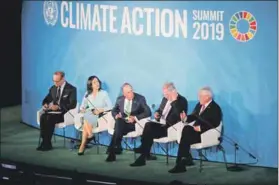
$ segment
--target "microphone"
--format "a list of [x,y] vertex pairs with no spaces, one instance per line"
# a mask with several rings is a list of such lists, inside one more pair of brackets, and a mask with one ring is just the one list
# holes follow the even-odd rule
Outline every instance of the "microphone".
[[[238,150],[240,148],[245,152],[252,158],[257,160],[257,158],[245,149],[237,144],[234,140],[227,136],[223,134],[223,137],[228,139],[234,145],[236,150]],[[194,116],[195,116],[204,123],[208,125],[213,129],[222,134],[221,131],[220,131],[217,129],[210,123],[204,119],[203,118],[202,119],[200,115],[196,113],[198,111],[194,111],[196,112],[193,112]],[[221,137],[217,139],[221,142],[222,141],[222,137]]]

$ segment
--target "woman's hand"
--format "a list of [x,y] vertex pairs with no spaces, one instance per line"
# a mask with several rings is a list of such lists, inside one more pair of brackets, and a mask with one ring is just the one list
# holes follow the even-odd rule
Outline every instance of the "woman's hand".
[[100,111],[96,109],[95,109],[91,112],[95,115],[99,115],[100,113]]

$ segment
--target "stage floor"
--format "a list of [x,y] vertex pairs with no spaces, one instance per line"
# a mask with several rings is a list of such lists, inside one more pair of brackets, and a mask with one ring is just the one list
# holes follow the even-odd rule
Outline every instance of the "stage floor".
[[126,179],[160,183],[165,184],[175,180],[190,184],[210,184],[214,185],[221,184],[231,184],[235,185],[240,184],[278,184],[278,170],[273,168],[249,167],[245,167],[245,171],[239,172],[227,172],[223,163],[204,162],[203,172],[199,173],[199,165],[198,161],[195,161],[196,165],[188,168],[186,173],[178,174],[169,174],[168,170],[174,166],[175,158],[171,158],[169,161],[169,165],[166,165],[166,158],[160,155],[156,161],[148,161],[146,166],[133,168],[128,165],[134,161],[134,154],[130,151],[124,151],[122,155],[117,155],[117,161],[112,163],[105,162],[106,154],[105,155],[106,147],[101,146],[99,155],[95,146],[87,150],[84,156],[77,156],[77,150],[71,150],[69,147],[69,141],[67,141],[67,148],[63,148],[63,138],[56,136],[56,143],[53,143],[54,150],[46,152],[42,152],[36,151],[38,140],[39,131],[36,129],[20,123],[20,119],[16,118],[15,110],[11,108],[9,109],[5,109],[2,114],[3,121],[1,123],[1,158],[13,161],[21,162],[48,167],[52,167],[58,169],[75,170],[81,173],[89,173],[93,174]]

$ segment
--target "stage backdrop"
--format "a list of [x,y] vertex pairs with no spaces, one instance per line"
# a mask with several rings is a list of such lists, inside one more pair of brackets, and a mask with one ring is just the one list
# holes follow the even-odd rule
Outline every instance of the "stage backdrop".
[[[223,112],[224,134],[232,139],[259,159],[258,166],[277,167],[277,118],[278,106],[277,55],[278,51],[277,44],[277,2],[168,2],[131,2],[47,1],[26,1],[23,6],[22,17],[22,102],[22,118],[24,122],[37,127],[36,118],[36,112],[41,106],[42,101],[52,83],[52,75],[55,70],[65,70],[67,81],[76,86],[78,90],[78,98],[79,104],[85,92],[85,86],[87,79],[90,75],[97,75],[102,81],[113,103],[120,94],[120,86],[125,82],[131,83],[134,87],[135,91],[145,96],[149,105],[155,104],[157,108],[162,98],[162,84],[167,81],[174,82],[180,93],[189,100],[189,114],[197,102],[197,92],[200,87],[207,85],[213,88],[216,102],[221,106]],[[237,155],[237,163],[252,163],[256,161],[240,148]],[[228,161],[232,162],[234,158],[234,147],[227,141],[223,141]],[[213,150],[207,151],[207,156],[210,160],[223,161],[220,151]],[[70,126],[65,134],[70,137],[75,137],[75,128]],[[101,144],[108,144],[110,138],[105,132],[101,138]],[[177,145],[171,148],[171,155],[176,155]],[[155,152],[163,154],[162,150],[155,146]],[[61,130],[56,130],[57,134],[62,134]]]

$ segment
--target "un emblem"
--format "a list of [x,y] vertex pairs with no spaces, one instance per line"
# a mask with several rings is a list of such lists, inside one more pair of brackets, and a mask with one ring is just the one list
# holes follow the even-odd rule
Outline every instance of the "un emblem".
[[58,19],[58,5],[56,1],[45,1],[43,5],[43,12],[45,21],[47,25],[49,25],[54,26],[56,23]]

